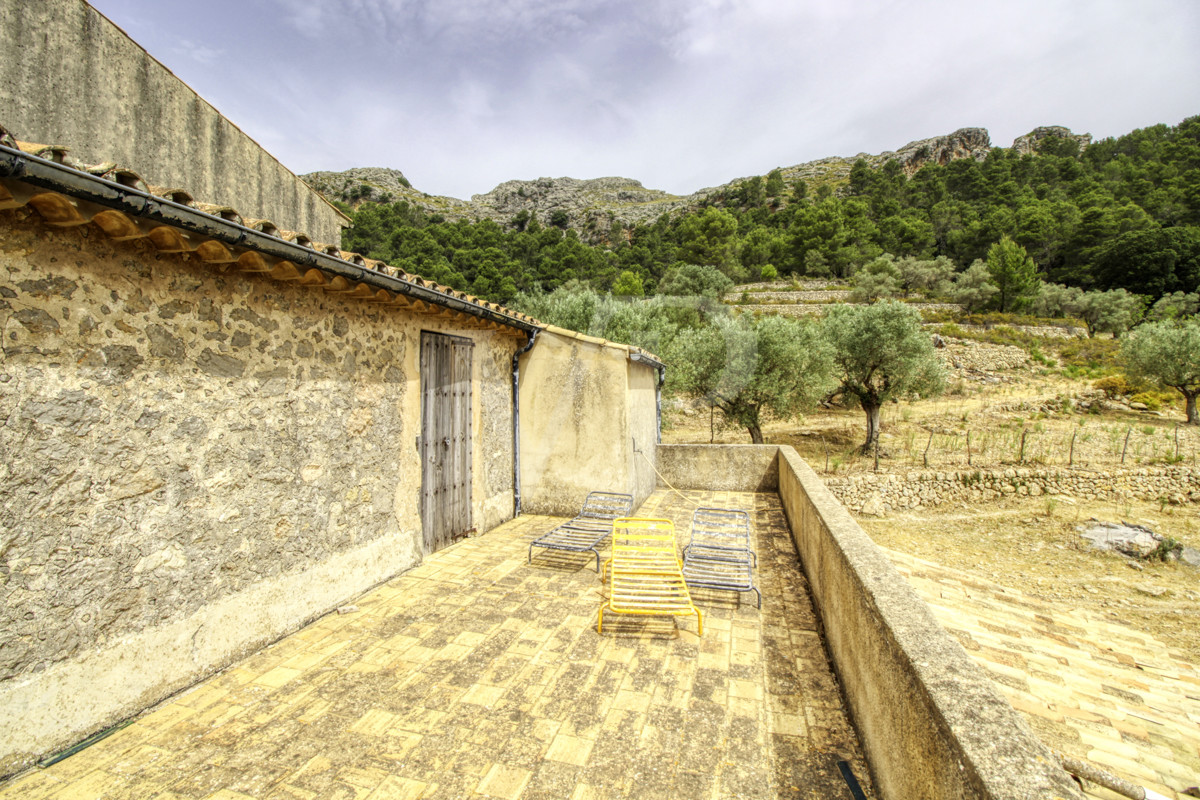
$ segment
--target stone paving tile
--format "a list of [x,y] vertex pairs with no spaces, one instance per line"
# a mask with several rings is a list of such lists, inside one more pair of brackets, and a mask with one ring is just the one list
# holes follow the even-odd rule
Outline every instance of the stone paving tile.
[[[1165,645],[1136,628],[1100,618],[1076,608],[1051,603],[890,549],[885,551],[938,618],[993,679],[1000,690],[1048,745],[1059,752],[1091,762],[1115,775],[1171,798],[1200,783],[1200,667],[1172,653]],[[1089,796],[1108,799],[1117,796],[1091,784],[1085,787]]]
[[[604,590],[588,556],[540,551],[526,564],[527,543],[559,520],[529,515],[429,556],[423,564],[356,600],[357,613],[329,615],[174,698],[103,741],[51,767],[0,784],[1,799],[173,798],[177,800],[404,800],[481,797],[527,800],[625,798],[848,798],[836,761],[845,759],[873,798],[860,746],[844,712],[836,680],[830,672],[805,581],[776,495],[659,491],[640,508],[640,515],[673,518],[683,546],[692,510],[701,505],[747,509],[753,518],[764,607],[728,592],[697,589],[694,599],[705,615],[705,635],[698,638],[694,618],[612,617],[601,637],[594,623]],[[1096,740],[1117,758],[1129,757],[1118,741]],[[1100,693],[1094,699],[1121,703],[1121,697]],[[1170,761],[1169,746],[1155,752]]]

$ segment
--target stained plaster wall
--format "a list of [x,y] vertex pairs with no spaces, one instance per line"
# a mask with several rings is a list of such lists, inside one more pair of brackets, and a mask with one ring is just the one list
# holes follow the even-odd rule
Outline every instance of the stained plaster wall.
[[399,311],[260,277],[158,256],[149,244],[112,244],[91,227],[59,232],[36,222],[30,211],[0,213],[0,776],[117,721],[421,561],[418,347],[422,328],[474,339],[473,522],[483,531],[512,516],[511,360],[518,338],[443,325]]
[[91,164],[111,161],[135,171],[152,184],[188,190],[198,201],[234,207],[244,217],[267,218],[283,229],[303,231],[316,241],[340,245],[341,229],[349,222],[319,195],[98,12],[81,0],[2,0],[0,6],[0,121],[18,140],[69,146],[71,158]]
[[654,490],[655,480],[652,464],[656,461],[655,369],[630,360],[628,348],[550,328],[539,335],[532,350],[521,357],[520,378],[521,464],[522,511],[529,513],[569,516],[577,514],[589,490],[629,493],[635,496],[635,509]]

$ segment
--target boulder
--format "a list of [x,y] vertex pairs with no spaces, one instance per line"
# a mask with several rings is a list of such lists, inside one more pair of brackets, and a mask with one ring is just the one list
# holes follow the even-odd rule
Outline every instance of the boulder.
[[1093,520],[1088,525],[1080,527],[1081,537],[1090,541],[1096,549],[1115,551],[1131,557],[1146,558],[1157,551],[1164,537],[1144,526],[1124,523],[1112,523]]

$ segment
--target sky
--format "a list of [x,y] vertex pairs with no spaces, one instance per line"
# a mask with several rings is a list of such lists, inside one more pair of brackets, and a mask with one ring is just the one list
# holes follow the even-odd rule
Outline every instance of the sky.
[[295,173],[373,166],[400,169],[419,191],[467,199],[511,179],[627,177],[676,195],[828,156],[878,153],[965,127],[986,127],[999,147],[1040,125],[1060,125],[1101,138],[1200,114],[1200,2],[1189,0],[435,0],[90,0],[94,6]]

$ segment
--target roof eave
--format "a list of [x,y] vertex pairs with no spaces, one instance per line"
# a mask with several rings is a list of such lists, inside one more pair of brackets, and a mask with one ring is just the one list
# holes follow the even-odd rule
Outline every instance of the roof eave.
[[401,277],[389,275],[198,210],[189,206],[102,178],[4,145],[0,145],[0,177],[37,187],[81,201],[116,210],[135,218],[154,222],[218,241],[228,246],[250,250],[384,290],[413,299],[530,333],[543,327],[535,321],[459,298]]

